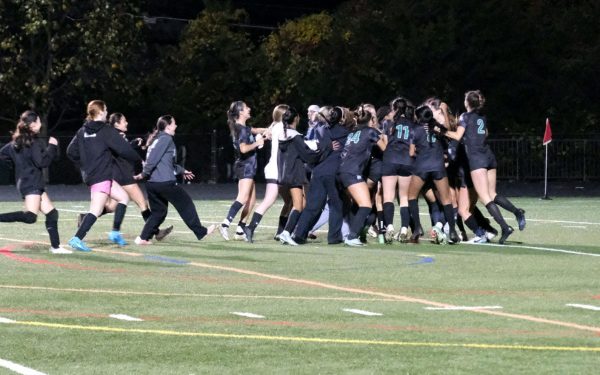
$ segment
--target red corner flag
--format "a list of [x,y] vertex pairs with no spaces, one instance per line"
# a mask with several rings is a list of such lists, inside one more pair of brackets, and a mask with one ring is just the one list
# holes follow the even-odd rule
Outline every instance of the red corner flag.
[[552,141],[552,133],[549,120],[547,117],[546,121],[546,125],[543,140],[543,144],[544,146],[548,144]]

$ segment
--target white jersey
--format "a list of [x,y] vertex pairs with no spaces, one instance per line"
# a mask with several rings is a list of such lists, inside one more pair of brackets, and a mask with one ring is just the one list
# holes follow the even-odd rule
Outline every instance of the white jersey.
[[269,161],[265,167],[264,170],[265,179],[270,180],[278,180],[278,165],[279,141],[279,137],[283,135],[283,126],[282,122],[276,122],[270,126],[271,132],[271,153]]

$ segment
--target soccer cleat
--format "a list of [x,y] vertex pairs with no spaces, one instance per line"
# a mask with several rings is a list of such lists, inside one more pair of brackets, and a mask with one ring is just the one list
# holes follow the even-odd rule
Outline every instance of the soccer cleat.
[[506,230],[502,230],[502,233],[500,238],[499,241],[500,244],[504,244],[509,236],[514,232],[514,230],[513,228],[509,226]]
[[417,232],[412,233],[411,238],[410,236],[409,242],[412,243],[418,244],[419,242],[419,238],[421,237],[421,233],[419,231],[415,231]]
[[114,231],[114,230],[110,232],[109,231],[108,239],[112,242],[119,245],[119,246],[123,246],[127,245],[127,243],[123,238],[120,232],[118,231]]
[[361,247],[365,245],[360,241],[359,237],[354,239],[345,239],[344,241],[345,245],[353,247]]
[[298,246],[298,244],[292,239],[291,234],[287,231],[284,230],[280,235],[279,237],[282,244],[288,244],[294,246]]
[[518,227],[520,231],[523,231],[525,228],[526,224],[525,211],[522,209],[518,209],[518,211],[516,215],[516,219],[518,223]]
[[84,241],[83,241],[77,237],[73,237],[68,241],[68,245],[74,249],[79,251],[86,252],[90,252],[93,250],[87,246]]
[[239,241],[247,241],[246,235],[244,230],[242,229],[246,226],[243,227],[238,225],[234,236],[234,240]]
[[173,228],[172,224],[171,226],[168,227],[164,229],[159,229],[155,236],[155,238],[157,241],[161,241],[162,240],[172,232]]
[[275,241],[280,242],[280,233],[277,233],[273,238]]
[[455,244],[460,242],[460,239],[457,233],[454,229],[450,229],[449,233],[447,237],[449,245],[450,244]]
[[393,242],[395,233],[394,226],[391,224],[389,224],[386,229],[385,240],[386,238],[386,243],[390,244]]
[[430,234],[435,244],[441,244],[445,243],[446,239],[442,229],[437,225],[432,228]]
[[468,237],[466,232],[465,231],[461,231],[460,235],[461,239],[461,241],[465,242],[468,241]]
[[465,242],[475,244],[480,244],[489,242],[486,236],[476,236],[469,240]]
[[313,232],[309,233],[307,238],[312,240],[316,240],[317,239],[317,235]]
[[63,247],[59,245],[59,247],[57,248],[52,248],[52,247],[49,249],[50,253],[55,254],[72,254],[72,251],[64,248]]
[[367,233],[370,237],[375,238],[379,237],[378,236],[378,233],[374,226],[370,226]]
[[359,240],[364,244],[368,243],[367,242],[367,236],[369,228],[370,227],[365,227],[360,231],[359,236]]
[[152,245],[152,242],[148,240],[144,240],[139,237],[139,236],[135,238],[134,243],[137,245],[141,245],[143,246],[148,245]]
[[402,227],[398,236],[397,240],[401,243],[408,243],[409,241],[408,232],[408,228],[404,227]]
[[228,232],[228,226],[221,224],[219,227],[219,231],[222,237],[227,241],[229,241],[230,240]]
[[253,231],[247,226],[246,226],[242,228],[242,229],[245,235],[245,240],[250,243],[253,243]]

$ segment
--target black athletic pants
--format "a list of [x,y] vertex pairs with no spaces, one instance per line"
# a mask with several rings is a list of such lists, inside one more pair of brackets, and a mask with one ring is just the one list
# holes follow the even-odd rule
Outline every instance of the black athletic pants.
[[206,227],[202,226],[195,207],[193,201],[184,189],[174,181],[170,182],[147,182],[146,187],[151,213],[145,224],[140,237],[144,240],[149,240],[166,218],[168,209],[168,203],[172,204],[188,227],[191,229],[199,240],[203,238],[207,232]]

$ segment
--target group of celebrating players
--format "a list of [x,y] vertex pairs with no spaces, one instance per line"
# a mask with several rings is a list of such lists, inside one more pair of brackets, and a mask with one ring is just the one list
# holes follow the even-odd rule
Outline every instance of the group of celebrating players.
[[[77,230],[67,244],[77,251],[92,251],[83,240],[99,216],[114,212],[113,227],[108,239],[122,247],[127,244],[120,231],[129,200],[136,202],[146,223],[134,242],[138,245],[151,245],[153,239],[162,240],[173,230],[172,226],[161,229],[170,202],[199,241],[217,229],[225,240],[229,240],[229,227],[240,210],[241,214],[235,236],[254,243],[254,233],[266,212],[281,195],[283,203],[275,239],[289,245],[303,244],[315,236],[317,229],[328,222],[327,243],[332,244],[344,243],[349,246],[364,246],[368,234],[379,238],[380,243],[407,242],[417,243],[424,233],[419,214],[418,197],[423,195],[429,207],[432,227],[430,234],[434,242],[454,244],[468,239],[465,224],[474,235],[472,242],[485,243],[498,235],[502,245],[515,230],[505,222],[498,205],[514,214],[520,230],[526,228],[525,212],[496,192],[496,159],[486,140],[488,133],[486,118],[483,114],[485,99],[479,90],[465,93],[465,113],[456,118],[439,98],[429,98],[417,107],[407,98],[399,97],[377,110],[372,104],[362,104],[353,110],[344,107],[311,105],[308,109],[308,128],[306,136],[296,131],[301,117],[295,108],[282,103],[273,109],[273,121],[268,127],[254,128],[246,124],[251,117],[251,108],[242,101],[233,102],[226,114],[236,156],[234,167],[238,183],[238,193],[221,225],[202,226],[192,199],[177,181],[177,175],[192,181],[194,174],[177,164],[177,153],[173,138],[178,124],[171,115],[161,116],[148,140],[126,140],[127,120],[122,113],[113,113],[109,118],[106,104],[97,99],[87,105],[87,119],[67,148],[67,156],[79,166],[84,182],[91,188],[90,212],[80,215]],[[57,156],[57,140],[51,136],[47,143],[38,136],[42,125],[39,117],[34,111],[26,111],[20,117],[10,142],[0,149],[0,159],[14,162],[18,190],[24,199],[25,210],[0,214],[0,222],[35,223],[40,211],[45,215],[52,253],[63,254],[72,252],[61,246],[58,231],[58,213],[46,191],[42,172]],[[255,178],[258,166],[257,151],[270,141],[270,157],[265,169],[266,188],[263,201],[254,209],[256,199]],[[476,206],[477,201],[481,202],[500,228],[500,234]],[[396,231],[394,225],[395,201],[400,205],[400,230]],[[136,175],[135,169],[145,151],[143,170]],[[147,201],[137,183],[145,180]]]

